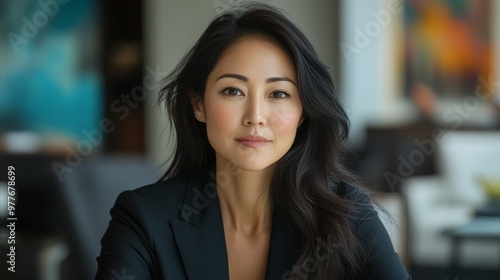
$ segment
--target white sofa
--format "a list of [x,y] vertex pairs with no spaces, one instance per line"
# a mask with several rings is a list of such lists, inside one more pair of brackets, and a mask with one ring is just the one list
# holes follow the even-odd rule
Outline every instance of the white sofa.
[[[479,181],[479,177],[500,178],[500,131],[494,131],[467,131],[447,131],[444,137],[439,141],[435,141],[437,156],[437,164],[440,176],[418,177],[412,177],[405,181],[402,187],[402,191],[406,198],[408,210],[409,242],[409,252],[411,261],[417,265],[446,266],[450,265],[452,250],[452,241],[446,231],[468,223],[473,217],[475,208],[487,203],[488,199]],[[500,263],[500,242],[481,240],[465,240],[460,245],[459,265],[463,267],[490,268],[497,268]]]

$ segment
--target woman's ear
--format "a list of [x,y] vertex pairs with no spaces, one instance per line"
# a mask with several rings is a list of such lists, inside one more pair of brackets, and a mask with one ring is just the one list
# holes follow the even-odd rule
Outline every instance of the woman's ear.
[[300,127],[303,123],[305,119],[305,115],[304,117],[303,113],[298,123],[297,127]]
[[196,119],[201,122],[205,123],[205,115],[204,108],[202,102],[197,103],[199,104],[194,105],[194,114]]
[[195,118],[199,121],[204,123],[205,121],[205,114],[204,105],[202,99],[203,98],[197,97],[196,98],[192,92],[190,95],[190,97],[193,108]]

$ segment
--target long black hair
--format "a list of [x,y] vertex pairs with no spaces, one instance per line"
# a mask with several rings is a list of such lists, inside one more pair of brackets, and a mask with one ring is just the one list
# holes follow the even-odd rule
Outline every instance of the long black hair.
[[165,102],[171,121],[175,128],[177,139],[171,165],[162,179],[193,173],[215,162],[214,151],[208,140],[205,124],[197,121],[194,116],[193,101],[202,100],[208,76],[215,66],[224,50],[245,36],[258,36],[279,44],[287,51],[296,68],[297,85],[302,103],[304,120],[297,132],[296,138],[290,150],[279,160],[271,182],[270,197],[273,211],[279,211],[289,224],[298,234],[302,245],[291,276],[298,275],[300,271],[309,270],[307,262],[317,249],[319,239],[334,243],[336,247],[327,259],[316,263],[317,266],[310,276],[316,279],[358,279],[360,272],[361,247],[350,226],[349,219],[353,202],[332,191],[335,182],[352,182],[356,180],[341,163],[345,152],[345,142],[349,129],[349,120],[336,95],[332,78],[326,66],[322,63],[312,45],[301,31],[277,9],[263,4],[250,4],[224,13],[214,19],[196,43],[184,57],[170,75],[165,78],[164,85],[160,92],[160,102]]

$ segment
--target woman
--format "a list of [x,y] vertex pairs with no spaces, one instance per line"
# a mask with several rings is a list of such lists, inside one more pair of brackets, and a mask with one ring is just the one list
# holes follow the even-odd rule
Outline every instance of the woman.
[[356,185],[356,180],[341,164],[348,127],[348,119],[335,94],[331,76],[302,32],[273,7],[254,4],[219,16],[212,22],[195,45],[166,79],[159,98],[166,104],[177,135],[177,141],[172,163],[161,182],[135,190],[122,193],[111,211],[112,220],[101,242],[102,248],[96,279],[382,279],[410,279],[393,249],[388,236],[369,200],[369,196]]

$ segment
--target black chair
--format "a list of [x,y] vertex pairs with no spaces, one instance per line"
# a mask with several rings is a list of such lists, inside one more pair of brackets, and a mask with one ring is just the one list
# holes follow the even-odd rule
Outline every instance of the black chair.
[[100,241],[107,227],[110,220],[109,212],[120,192],[153,183],[160,178],[161,172],[154,167],[152,163],[140,157],[132,156],[104,156],[85,159],[80,166],[76,167],[72,173],[66,176],[61,187],[61,194],[66,210],[65,216],[68,227],[67,231],[70,254],[69,259],[72,272],[71,279],[93,279],[97,268],[96,258],[100,252]]

